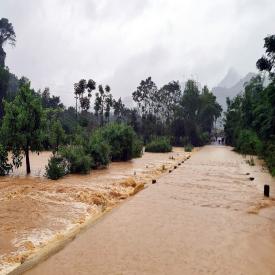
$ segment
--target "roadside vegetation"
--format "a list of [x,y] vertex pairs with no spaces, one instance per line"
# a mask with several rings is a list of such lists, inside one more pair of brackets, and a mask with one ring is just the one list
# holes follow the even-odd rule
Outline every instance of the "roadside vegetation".
[[[252,79],[245,87],[244,91],[232,100],[227,99],[227,111],[225,115],[225,131],[227,143],[235,147],[236,150],[241,153],[247,155],[257,155],[264,159],[272,175],[275,176],[275,35],[272,35],[265,38],[264,46],[266,51],[265,55],[257,61],[257,67],[262,73]],[[266,78],[266,73],[269,78]]]
[[[5,65],[6,54],[3,47],[9,44],[16,45],[16,35],[12,25],[8,19],[2,18],[0,22],[0,128],[0,175],[7,175],[15,168],[21,166],[24,158],[27,174],[31,173],[30,152],[50,151],[54,152],[46,168],[46,177],[53,179],[57,179],[69,173],[88,173],[92,170],[106,168],[111,161],[127,161],[142,155],[144,144],[147,152],[170,152],[173,146],[185,146],[185,148],[207,144],[215,122],[221,114],[222,107],[216,102],[216,98],[206,86],[200,89],[200,84],[191,78],[181,87],[178,81],[172,81],[159,88],[150,76],[141,82],[135,90],[130,92],[136,107],[130,108],[125,106],[121,99],[114,99],[110,85],[99,83],[92,79],[81,79],[73,85],[71,97],[75,99],[74,106],[65,107],[58,96],[53,95],[48,87],[36,91],[32,88],[30,80],[25,77],[19,78],[10,72]],[[12,154],[9,163],[8,152]]]
[[158,138],[156,138],[154,139],[146,145],[145,150],[147,152],[163,152],[163,153],[167,152],[171,152],[172,150],[172,146],[168,138],[162,137]]
[[193,148],[194,147],[190,144],[188,144],[184,147],[186,153],[187,152],[192,152]]

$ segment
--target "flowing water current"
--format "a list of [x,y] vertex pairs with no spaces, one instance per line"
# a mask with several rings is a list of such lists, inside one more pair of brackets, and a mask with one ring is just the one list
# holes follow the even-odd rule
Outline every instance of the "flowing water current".
[[25,166],[17,170],[10,176],[0,177],[0,274],[6,274],[20,266],[28,260],[42,251],[52,249],[68,237],[76,235],[81,227],[85,227],[87,223],[98,217],[132,195],[143,189],[145,184],[150,183],[164,173],[166,173],[189,155],[179,148],[174,148],[173,153],[163,154],[154,154],[146,153],[140,158],[127,162],[112,163],[107,169],[93,171],[88,175],[69,175],[57,181],[48,180],[43,176],[45,172],[44,168],[51,154],[47,152],[31,155],[31,164],[32,172],[31,176],[25,176]]
[[[206,146],[191,154],[191,158],[170,173],[166,173],[154,184],[150,185],[130,199],[121,204],[80,234],[64,248],[27,272],[26,275],[42,275],[51,274],[55,275],[92,274],[131,274],[188,274],[230,274],[234,275],[238,274],[257,275],[275,274],[275,212],[274,189],[275,183],[259,160],[255,160],[256,166],[249,166],[244,157],[233,152],[232,148],[220,146]],[[263,184],[271,184],[271,198],[263,197]]]
[[[95,171],[88,175],[70,175],[59,181],[52,181],[41,178],[43,167],[50,154],[44,153],[39,156],[33,155],[33,175],[25,178],[23,170],[15,171],[14,176],[1,178],[0,187],[0,244],[0,261],[3,275],[14,269],[20,274],[28,269],[26,275],[67,274],[206,274],[275,274],[275,218],[274,181],[266,170],[261,161],[255,160],[256,166],[249,166],[246,158],[232,151],[231,147],[217,146],[206,146],[193,152],[190,159],[182,149],[174,148],[174,152],[167,154],[146,154],[141,158],[125,163],[112,163],[108,169]],[[271,198],[263,197],[263,184],[269,184],[271,188]],[[63,242],[71,236],[76,238],[70,242]],[[152,179],[157,179],[156,184],[151,184]],[[99,216],[98,222],[92,222]],[[81,227],[86,229],[79,233]]]

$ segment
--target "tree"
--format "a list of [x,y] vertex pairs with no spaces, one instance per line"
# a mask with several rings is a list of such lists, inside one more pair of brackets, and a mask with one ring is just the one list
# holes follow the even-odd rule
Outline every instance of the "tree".
[[8,70],[0,66],[0,121],[3,116],[3,104],[2,102],[6,95],[7,89],[8,89],[9,79],[9,75],[10,75]]
[[182,97],[180,101],[179,107],[177,111],[177,118],[181,118],[182,116],[184,125],[182,126],[185,130],[185,134],[187,138],[190,143],[196,146],[200,145],[199,130],[200,132],[198,121],[198,113],[200,105],[200,92],[197,83],[193,80],[188,80],[185,85],[185,88]]
[[151,136],[158,135],[157,131],[161,129],[158,124],[158,119],[160,119],[160,111],[161,105],[160,101],[158,97],[158,89],[155,83],[153,82],[151,77],[149,77],[145,80],[142,80],[136,90],[132,94],[132,98],[137,104],[140,113],[142,118],[142,125],[141,129],[145,143]]
[[167,84],[166,84],[159,90],[157,98],[159,102],[161,112],[160,112],[162,117],[166,120],[166,122],[170,123],[171,118],[173,117],[176,109],[176,106],[179,102],[182,94],[180,85],[178,81],[172,81]]
[[117,121],[120,122],[122,121],[122,118],[125,112],[125,106],[122,101],[120,97],[117,101],[114,99],[112,104],[114,111],[114,116],[115,116]]
[[19,157],[24,153],[26,160],[26,170],[28,175],[31,170],[30,168],[29,151],[40,151],[41,147],[41,133],[44,125],[43,120],[43,111],[40,97],[31,89],[29,83],[21,86],[19,91],[15,98],[12,102],[4,102],[5,114],[3,118],[2,131],[4,136],[4,140],[6,141],[8,146],[12,149],[13,153],[14,159],[19,159],[18,165],[22,164]]
[[57,120],[57,119],[51,123],[50,132],[50,143],[53,149],[53,150],[54,155],[57,151],[58,152],[60,144],[61,144],[64,142],[65,138],[65,132],[63,128],[62,127],[60,120]]
[[258,60],[256,64],[257,68],[261,71],[265,71],[269,72],[271,78],[275,76],[275,35],[271,35],[267,37],[263,40],[265,41],[264,46],[266,50],[266,55],[265,55]]
[[[96,89],[96,82],[91,79],[88,80],[88,83],[85,79],[81,79],[79,82],[74,84],[74,91],[76,102],[76,115],[78,111],[78,102],[79,100],[81,111],[85,110],[87,111],[90,107],[90,99],[92,96],[92,91]],[[85,92],[87,92],[87,96],[85,96]]]
[[107,84],[104,89],[102,85],[99,85],[98,87],[98,91],[95,96],[96,96],[94,105],[95,115],[98,117],[100,125],[103,126],[105,121],[104,118],[108,121],[109,121],[110,114],[110,110],[112,106],[113,102],[112,96],[110,92],[111,90],[109,86]]
[[13,164],[9,163],[8,152],[6,148],[1,144],[0,145],[0,176],[4,176],[8,174],[9,174],[10,171],[12,171],[12,165]]
[[6,54],[3,48],[3,47],[7,41],[10,45],[14,46],[16,41],[16,35],[12,24],[6,18],[2,18],[0,21],[0,67],[5,67],[5,60]]
[[76,115],[78,111],[78,100],[80,101],[81,97],[82,99],[86,88],[87,83],[85,79],[81,79],[79,82],[74,84],[74,91],[76,102]]
[[154,114],[158,111],[156,107],[156,101],[155,99],[157,98],[158,90],[156,84],[152,81],[151,77],[149,77],[144,81],[143,79],[140,84],[137,88],[132,94],[133,99],[137,104],[140,110],[143,115]]
[[213,123],[215,122],[218,117],[220,117],[222,111],[222,107],[216,102],[216,98],[209,90],[207,86],[203,86],[202,92],[200,96],[200,104],[198,112],[198,117],[199,125],[200,125],[203,132],[208,132],[206,133],[210,134],[213,127]]
[[43,108],[51,108],[55,109],[60,108],[64,108],[64,105],[61,103],[60,98],[59,96],[55,96],[50,94],[50,90],[47,86],[41,94],[42,104]]

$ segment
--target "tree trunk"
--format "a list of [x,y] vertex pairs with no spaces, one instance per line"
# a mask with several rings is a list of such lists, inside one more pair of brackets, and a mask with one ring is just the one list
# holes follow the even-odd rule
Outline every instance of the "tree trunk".
[[75,96],[76,102],[76,119],[78,115],[77,108],[78,108],[77,103],[77,99],[78,101],[77,95]]
[[6,54],[4,50],[3,49],[2,45],[0,45],[0,67],[4,68],[5,66],[5,62]]
[[28,147],[25,151],[26,163],[26,170],[27,174],[30,174],[31,170],[30,169],[30,165],[29,154],[29,150]]

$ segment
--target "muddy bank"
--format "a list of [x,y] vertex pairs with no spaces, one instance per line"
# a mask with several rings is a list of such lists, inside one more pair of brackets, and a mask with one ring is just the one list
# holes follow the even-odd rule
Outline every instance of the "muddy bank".
[[[175,275],[188,274],[240,274],[247,275],[275,274],[275,214],[274,189],[275,183],[258,161],[256,166],[249,166],[243,157],[237,154],[227,147],[217,146],[207,146],[193,154],[191,158],[170,174],[166,174],[158,180],[157,184],[148,186],[144,191],[139,193],[126,203],[121,205],[70,243],[62,250],[26,273],[30,275],[89,274],[171,274]],[[268,199],[263,197],[263,186],[266,182],[270,184],[272,197]],[[255,177],[254,181],[250,181],[249,176]]]
[[164,154],[155,154],[145,153],[142,158],[123,163],[112,163],[108,169],[93,171],[88,175],[70,175],[58,181],[53,181],[43,178],[44,167],[51,153],[45,153],[31,156],[32,170],[31,176],[24,176],[24,166],[15,172],[12,176],[0,178],[0,274],[5,274],[21,264],[31,257],[44,249],[47,244],[52,247],[66,239],[69,235],[73,236],[85,224],[98,217],[130,196],[143,189],[145,183],[149,183],[176,165],[188,155],[181,148],[175,148],[172,153]]

